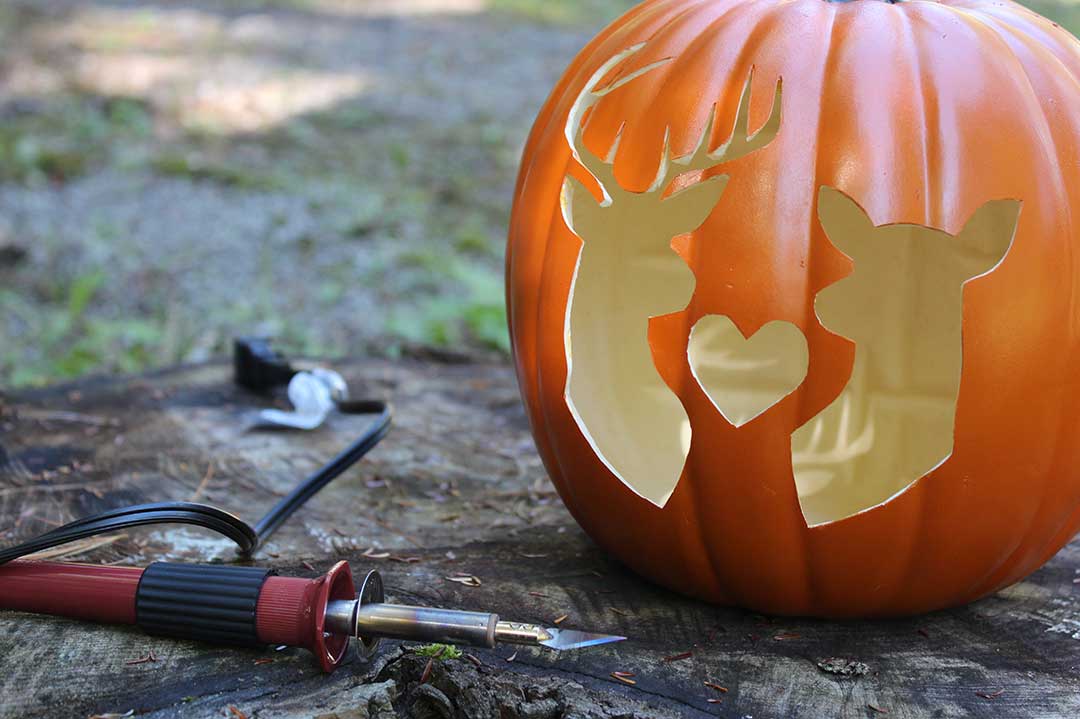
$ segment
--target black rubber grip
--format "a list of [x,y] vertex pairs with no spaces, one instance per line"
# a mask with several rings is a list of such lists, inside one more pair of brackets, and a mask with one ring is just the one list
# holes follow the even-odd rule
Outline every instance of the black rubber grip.
[[259,594],[265,580],[274,571],[261,568],[154,563],[143,572],[136,595],[136,623],[149,634],[236,645],[261,646],[257,634],[256,611]]

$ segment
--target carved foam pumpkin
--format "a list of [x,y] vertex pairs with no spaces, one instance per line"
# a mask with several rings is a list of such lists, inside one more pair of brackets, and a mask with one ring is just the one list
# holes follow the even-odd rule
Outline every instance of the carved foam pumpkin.
[[527,144],[515,198],[508,252],[508,303],[516,365],[539,451],[568,509],[599,544],[648,577],[691,595],[777,613],[841,616],[913,613],[963,603],[1016,581],[1051,557],[1080,527],[1080,48],[1065,30],[1009,1],[656,0],[639,5],[604,31],[575,59],[542,110]]

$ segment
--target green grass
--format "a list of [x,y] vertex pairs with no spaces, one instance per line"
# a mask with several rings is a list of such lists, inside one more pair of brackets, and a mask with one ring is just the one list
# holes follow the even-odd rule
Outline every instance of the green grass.
[[237,164],[207,158],[197,153],[178,151],[166,151],[153,158],[150,162],[151,167],[159,176],[180,177],[197,181],[208,181],[231,187],[236,187],[253,190],[268,190],[277,188],[279,184],[274,176],[245,168]]
[[89,372],[106,368],[123,372],[141,372],[153,364],[164,338],[164,322],[138,318],[103,318],[91,316],[88,310],[107,279],[105,271],[94,271],[80,275],[68,283],[47,289],[44,303],[31,304],[13,290],[0,290],[0,313],[7,321],[7,325],[31,328],[29,337],[20,341],[32,341],[36,362],[27,361],[27,354],[18,345],[19,337],[6,337],[7,349],[0,354],[0,376],[5,376],[5,383],[15,386],[39,385],[58,380],[77,378]]
[[[13,125],[0,126],[0,182],[59,184],[109,165],[255,192],[270,190],[304,196],[326,223],[295,242],[318,263],[320,242],[346,242],[359,258],[372,253],[385,259],[369,277],[357,278],[357,265],[347,262],[327,266],[310,295],[313,305],[332,312],[354,292],[374,292],[386,310],[368,322],[380,336],[363,338],[375,352],[398,353],[404,345],[423,345],[465,351],[508,352],[500,258],[508,207],[483,195],[492,187],[512,183],[517,149],[502,152],[504,133],[491,118],[470,118],[450,126],[422,122],[419,127],[400,128],[393,119],[355,103],[308,115],[259,136],[226,136],[209,132],[192,132],[157,142],[152,129],[154,117],[139,104],[121,99],[75,97],[42,105]],[[219,308],[206,317],[192,317],[181,308],[174,317],[161,296],[125,314],[107,305],[112,291],[96,271],[83,269],[41,291],[34,266],[25,263],[0,297],[0,386],[37,385],[103,371],[139,372],[158,365],[186,361],[195,342],[203,353],[228,351],[226,340],[238,328],[254,327],[277,336],[298,354],[330,358],[358,350],[343,328],[312,320],[309,309],[292,315],[276,312],[272,285],[252,287],[246,302]],[[73,151],[70,164],[59,166],[60,151]],[[121,237],[102,237],[101,247],[120,243]],[[118,228],[87,228],[105,235],[124,231]],[[3,155],[5,137],[15,150]],[[428,155],[423,162],[416,161],[418,151]],[[263,274],[274,276],[270,263]]]
[[75,178],[96,166],[120,160],[126,147],[134,140],[148,140],[152,133],[152,117],[147,106],[139,100],[120,97],[102,97],[90,95],[72,95],[41,102],[0,123],[0,181],[23,183],[62,182]]
[[453,291],[441,292],[411,304],[400,304],[389,311],[384,329],[388,335],[413,343],[458,350],[479,346],[509,354],[510,347],[501,274],[483,265],[468,262],[458,257],[430,250],[405,252],[396,259],[401,271],[413,271],[421,282],[431,282],[430,292],[449,285]]

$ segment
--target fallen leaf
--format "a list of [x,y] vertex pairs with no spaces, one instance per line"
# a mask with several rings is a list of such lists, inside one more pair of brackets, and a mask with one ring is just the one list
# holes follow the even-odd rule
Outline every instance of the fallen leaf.
[[453,582],[459,583],[466,586],[473,587],[479,587],[482,583],[480,579],[473,575],[463,575],[459,576],[453,576],[445,577],[446,580]]
[[70,557],[81,554],[127,539],[127,533],[106,537],[93,537],[75,541],[56,547],[25,555],[22,559],[29,560],[57,559]]
[[152,651],[149,651],[146,656],[132,660],[126,661],[124,665],[131,666],[157,662],[157,658]]
[[683,660],[691,658],[693,655],[693,651],[687,651],[682,653],[668,656],[664,657],[662,661],[667,662],[671,662]]
[[385,559],[390,557],[392,555],[388,552],[384,552],[378,551],[374,548],[370,548],[361,555],[367,558],[374,559]]

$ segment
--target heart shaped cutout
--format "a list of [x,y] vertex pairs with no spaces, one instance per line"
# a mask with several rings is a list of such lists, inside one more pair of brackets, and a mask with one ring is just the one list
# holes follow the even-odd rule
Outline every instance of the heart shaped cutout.
[[802,331],[793,323],[777,320],[765,324],[749,337],[745,337],[729,317],[722,315],[707,315],[699,320],[691,330],[688,346],[688,359],[693,374],[699,385],[726,420],[736,427],[740,427],[762,414],[797,388],[806,376],[809,359],[808,345]]

